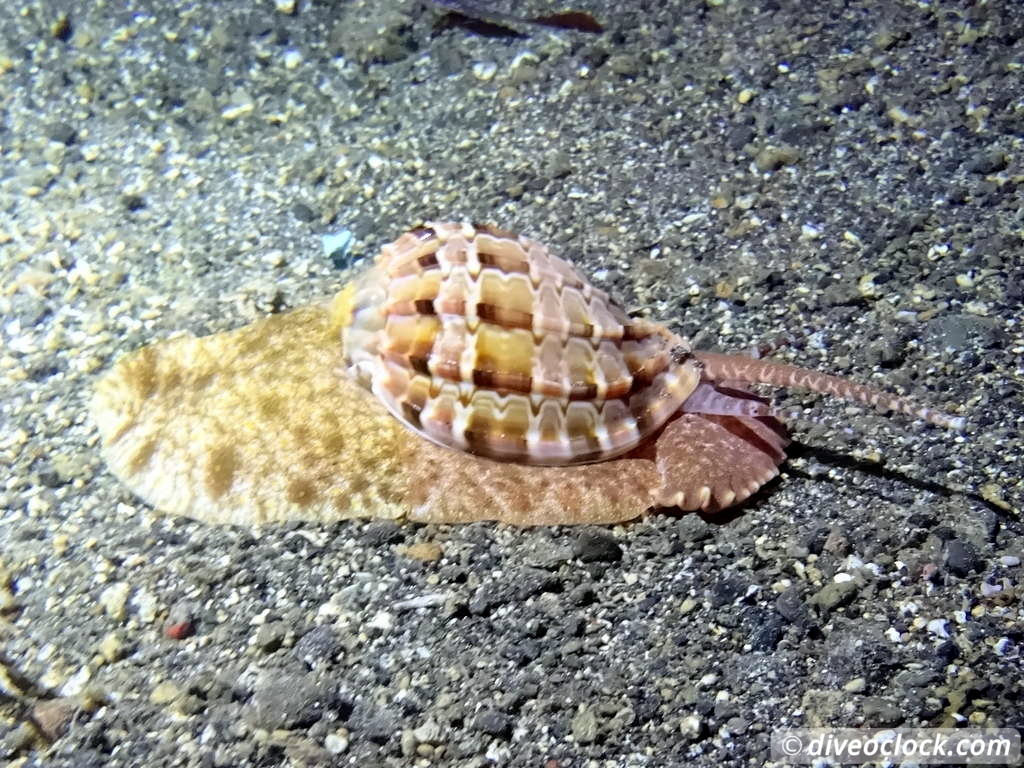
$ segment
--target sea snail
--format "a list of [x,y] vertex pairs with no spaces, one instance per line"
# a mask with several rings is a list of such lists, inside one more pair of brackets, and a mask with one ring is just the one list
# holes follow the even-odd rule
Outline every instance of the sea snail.
[[123,358],[98,383],[91,407],[109,467],[131,490],[158,509],[212,521],[248,524],[291,519],[330,520],[351,517],[388,517],[433,522],[500,520],[521,525],[622,522],[652,507],[717,510],[742,502],[778,472],[789,437],[768,399],[749,391],[752,384],[802,388],[903,412],[943,427],[962,429],[962,420],[838,377],[753,357],[700,351],[662,325],[630,317],[569,264],[532,239],[470,224],[431,223],[384,246],[374,265],[330,300],[205,338],[180,337],[150,345]]

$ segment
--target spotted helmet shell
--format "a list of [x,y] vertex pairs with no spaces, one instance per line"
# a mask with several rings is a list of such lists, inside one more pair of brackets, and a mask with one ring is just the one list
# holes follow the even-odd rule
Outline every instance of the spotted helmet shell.
[[345,365],[354,378],[373,392],[398,420],[435,443],[502,460],[541,465],[568,465],[599,461],[628,452],[661,428],[700,384],[700,367],[691,357],[688,343],[662,326],[630,317],[603,292],[589,284],[568,262],[551,254],[541,242],[489,228],[455,223],[431,223],[384,246],[373,267],[350,286],[342,331]]

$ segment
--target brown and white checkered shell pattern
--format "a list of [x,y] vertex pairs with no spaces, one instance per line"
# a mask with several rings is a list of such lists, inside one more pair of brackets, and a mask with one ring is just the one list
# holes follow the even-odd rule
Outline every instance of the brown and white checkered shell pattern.
[[660,325],[630,318],[603,292],[593,287],[569,264],[532,239],[466,224],[432,223],[384,247],[373,268],[356,283],[348,326],[342,330],[346,364],[356,379],[371,390],[397,419],[435,443],[498,459],[538,465],[571,465],[597,461],[624,454],[659,429],[699,385],[700,368],[689,356],[689,344]]

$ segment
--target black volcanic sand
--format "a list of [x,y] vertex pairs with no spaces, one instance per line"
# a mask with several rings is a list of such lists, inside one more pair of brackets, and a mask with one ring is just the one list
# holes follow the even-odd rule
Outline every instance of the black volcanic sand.
[[[522,37],[484,37],[459,27],[435,31],[436,8],[397,2],[26,2],[0,17],[0,333],[0,463],[10,468],[0,489],[0,699],[2,756],[19,766],[455,765],[553,766],[750,765],[766,761],[772,728],[801,725],[1007,725],[1021,722],[1022,501],[1024,230],[1024,18],[1018,3],[717,2],[578,2],[608,28],[602,35],[524,28]],[[381,243],[431,217],[485,221],[538,237],[577,262],[633,312],[663,319],[708,347],[739,350],[786,333],[798,338],[783,358],[889,387],[967,416],[965,435],[798,394],[779,403],[804,410],[783,476],[737,513],[716,518],[662,513],[609,529],[404,526],[382,521],[250,530],[215,528],[158,514],[135,500],[105,471],[85,408],[94,378],[122,353],[172,333],[221,331],[332,292]],[[319,237],[347,227],[356,241],[348,260],[325,256]],[[565,7],[527,0],[495,6],[540,14]]]

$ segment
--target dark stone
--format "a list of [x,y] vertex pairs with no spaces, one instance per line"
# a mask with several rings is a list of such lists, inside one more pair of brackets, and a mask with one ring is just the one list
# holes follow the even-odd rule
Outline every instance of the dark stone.
[[551,542],[542,542],[537,545],[526,561],[533,567],[549,570],[556,570],[563,564],[572,559],[573,555],[571,546],[565,545],[557,545]]
[[976,346],[986,349],[996,348],[1004,342],[1004,335],[998,324],[992,319],[973,315],[958,314],[942,316],[928,322],[925,329],[924,338],[929,345],[961,351]]
[[678,521],[675,526],[675,530],[678,537],[681,541],[697,543],[712,538],[713,532],[712,526],[697,514],[687,514]]
[[719,608],[732,603],[743,596],[747,592],[748,582],[732,574],[726,574],[718,577],[709,589],[708,594],[712,608]]
[[67,480],[63,478],[61,474],[55,469],[51,467],[45,467],[38,472],[38,480],[41,485],[50,488],[56,488],[66,484]]
[[782,617],[792,624],[802,628],[807,628],[813,624],[811,613],[803,599],[798,587],[790,586],[780,594],[775,603],[775,608]]
[[633,707],[637,720],[643,724],[653,719],[657,714],[661,705],[661,699],[656,693],[648,691],[638,691],[632,700]]
[[121,205],[127,210],[131,212],[138,211],[146,206],[145,198],[137,194],[126,194],[121,197]]
[[881,727],[897,725],[903,721],[903,714],[900,708],[891,702],[880,698],[868,697],[863,700],[862,709],[865,725],[869,727]]
[[73,144],[77,141],[77,132],[75,128],[69,124],[64,122],[58,122],[48,125],[46,132],[47,137],[52,141],[69,146]]
[[897,659],[888,640],[882,634],[879,626],[867,627],[852,621],[834,631],[825,641],[827,646],[820,672],[823,682],[828,686],[839,687],[856,677],[864,677],[870,684],[888,679],[891,671],[897,667]]
[[538,641],[531,639],[526,639],[511,646],[505,649],[505,655],[516,663],[518,666],[523,667],[537,659],[540,655],[542,651],[542,646]]
[[820,120],[806,120],[795,122],[780,128],[778,135],[780,140],[786,144],[795,145],[805,144],[814,139],[817,134],[829,131],[831,127],[827,122]]
[[404,539],[404,534],[403,527],[394,521],[388,520],[379,520],[367,524],[365,530],[365,534],[368,544],[378,546],[398,543]]
[[907,522],[908,526],[912,528],[930,529],[937,525],[938,519],[930,513],[924,512],[915,512],[908,517]]
[[328,702],[329,697],[325,689],[305,676],[291,675],[282,672],[262,674],[255,684],[252,696],[245,708],[246,717],[252,725],[268,730],[305,728],[319,720]]
[[824,100],[823,104],[838,114],[844,110],[857,111],[869,102],[869,97],[865,92],[863,88],[855,84],[851,84],[831,95]]
[[726,139],[726,143],[729,148],[734,151],[738,151],[750,143],[756,138],[757,134],[755,129],[748,125],[740,125],[731,129]]
[[647,615],[661,603],[663,599],[661,595],[654,593],[650,593],[639,602],[636,604],[638,612],[642,615]]
[[784,633],[784,623],[782,617],[777,616],[770,616],[754,628],[749,638],[750,647],[754,651],[773,651],[781,640]]
[[945,665],[951,663],[960,656],[960,650],[956,643],[951,640],[946,640],[930,651],[928,655],[936,659]]
[[820,609],[821,613],[827,615],[836,609],[844,606],[852,602],[859,588],[857,582],[852,580],[844,582],[830,582],[825,585],[810,598],[809,602]]
[[475,615],[487,615],[495,608],[508,602],[511,598],[513,586],[507,582],[501,582],[489,581],[479,586],[468,602],[468,610]]
[[954,538],[947,543],[946,550],[946,566],[950,572],[957,576],[962,577],[981,570],[984,564],[983,558],[979,554],[974,545],[969,542]]
[[966,170],[971,173],[985,175],[996,173],[1006,169],[1008,165],[1008,159],[1006,154],[1002,151],[998,149],[987,149],[979,152],[967,163]]
[[572,174],[573,167],[568,155],[562,151],[554,151],[546,160],[543,171],[544,177],[550,180],[554,180],[564,178]]
[[970,196],[969,190],[965,187],[961,186],[952,186],[947,193],[946,200],[952,205],[963,205],[969,200]]
[[399,720],[393,713],[385,711],[369,714],[356,720],[353,724],[362,734],[368,740],[377,745],[383,745],[388,742],[399,728]]
[[317,626],[302,636],[295,645],[293,652],[295,656],[311,668],[330,663],[341,648],[341,644],[335,631],[327,626]]
[[514,581],[516,585],[517,597],[521,600],[545,592],[561,592],[562,584],[557,574],[537,568],[525,567],[519,570]]
[[281,621],[272,621],[261,626],[256,635],[255,645],[265,653],[272,653],[281,648],[287,633],[287,625]]
[[800,543],[810,554],[820,555],[824,548],[825,543],[828,538],[830,531],[829,527],[819,526],[804,536]]
[[583,583],[573,588],[568,594],[568,599],[571,604],[577,606],[584,606],[592,604],[595,600],[596,595],[593,586],[588,583]]
[[895,688],[903,691],[925,688],[935,685],[941,685],[942,675],[933,669],[908,669],[897,673],[893,681]]
[[695,709],[697,713],[705,717],[711,715],[714,711],[715,705],[715,701],[713,697],[706,693],[700,693],[695,704]]
[[738,709],[736,703],[728,700],[715,701],[713,712],[715,719],[719,721],[724,721],[738,714]]
[[504,713],[493,710],[485,710],[476,716],[473,722],[473,728],[495,738],[506,740],[510,738],[513,730],[514,722],[512,717]]
[[527,682],[516,686],[502,696],[498,701],[498,709],[504,712],[518,712],[526,702],[535,698],[539,695],[540,687],[535,683]]
[[318,217],[314,209],[302,202],[295,202],[291,208],[292,214],[300,221],[307,223],[315,221]]
[[601,562],[618,562],[622,558],[623,550],[610,534],[596,531],[589,531],[581,534],[576,540],[573,547],[574,555],[584,563]]

